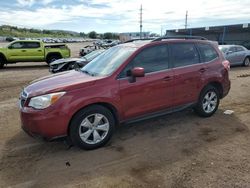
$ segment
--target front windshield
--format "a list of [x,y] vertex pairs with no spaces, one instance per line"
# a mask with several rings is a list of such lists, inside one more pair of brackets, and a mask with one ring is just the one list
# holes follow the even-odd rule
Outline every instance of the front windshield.
[[92,75],[101,76],[105,76],[109,75],[115,71],[136,49],[136,48],[129,47],[115,46],[102,53],[102,54],[98,56],[80,70],[82,70],[82,72],[88,73]]
[[226,53],[228,51],[228,47],[225,47],[219,46],[219,49],[224,53]]

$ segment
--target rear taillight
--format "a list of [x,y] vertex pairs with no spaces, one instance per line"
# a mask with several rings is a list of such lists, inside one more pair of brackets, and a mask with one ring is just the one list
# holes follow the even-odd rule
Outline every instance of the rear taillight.
[[227,69],[229,72],[230,68],[230,62],[228,60],[224,60],[222,63],[225,69]]

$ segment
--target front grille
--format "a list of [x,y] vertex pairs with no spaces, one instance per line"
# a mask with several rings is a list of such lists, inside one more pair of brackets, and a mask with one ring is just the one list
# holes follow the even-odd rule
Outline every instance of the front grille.
[[20,95],[20,107],[23,108],[28,97],[28,93],[24,90],[23,90]]

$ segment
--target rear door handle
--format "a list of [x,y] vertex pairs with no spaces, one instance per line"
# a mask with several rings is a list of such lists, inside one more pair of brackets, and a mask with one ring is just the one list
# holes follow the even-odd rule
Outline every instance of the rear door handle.
[[26,52],[26,50],[21,50],[22,52]]
[[167,76],[163,78],[163,81],[168,81],[172,80],[172,77],[171,76]]

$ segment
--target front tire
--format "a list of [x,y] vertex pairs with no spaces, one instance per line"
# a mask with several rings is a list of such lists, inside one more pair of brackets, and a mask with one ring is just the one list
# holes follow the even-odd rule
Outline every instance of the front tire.
[[102,106],[98,105],[95,105],[88,107],[81,110],[74,116],[70,126],[70,135],[69,135],[71,139],[73,144],[83,149],[88,149],[86,150],[94,149],[98,148],[106,144],[111,138],[114,130],[115,122],[113,115],[108,109]]
[[250,64],[250,57],[246,57],[243,63],[243,66],[248,67]]
[[218,90],[215,87],[211,86],[206,86],[202,91],[200,95],[199,100],[195,108],[194,109],[197,114],[202,117],[209,117],[213,115],[217,110],[219,105],[220,99]]

